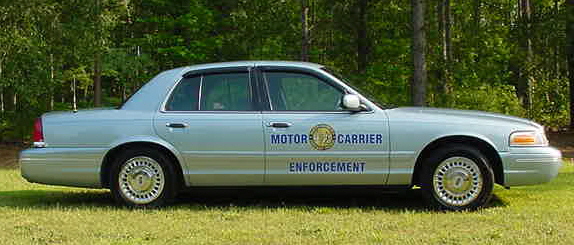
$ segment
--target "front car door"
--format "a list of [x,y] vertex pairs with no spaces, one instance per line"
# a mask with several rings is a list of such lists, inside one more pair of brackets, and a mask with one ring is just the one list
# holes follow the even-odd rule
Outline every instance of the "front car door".
[[266,160],[266,175],[265,182],[270,185],[380,185],[385,183],[387,177],[389,164],[388,153],[388,123],[386,115],[381,111],[370,110],[354,113],[344,110],[341,106],[341,99],[347,91],[339,84],[320,72],[312,70],[272,67],[260,67],[260,75],[268,105],[263,112],[263,122],[265,130]]
[[186,161],[187,169],[184,174],[192,185],[217,185],[221,186],[232,185],[263,185],[264,173],[264,154],[263,131],[261,123],[262,117],[258,106],[254,80],[249,67],[238,67],[232,69],[201,71],[186,75],[174,88],[154,122],[156,130],[161,137],[175,146],[181,153]]

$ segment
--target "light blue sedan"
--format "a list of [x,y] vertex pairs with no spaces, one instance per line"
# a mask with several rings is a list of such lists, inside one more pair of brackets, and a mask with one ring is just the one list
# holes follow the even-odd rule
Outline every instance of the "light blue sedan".
[[309,63],[266,61],[246,61],[197,65],[166,71],[156,76],[136,93],[119,109],[102,109],[46,113],[35,122],[34,147],[23,151],[20,156],[22,176],[30,182],[78,187],[109,188],[117,201],[130,206],[160,206],[169,203],[180,190],[187,187],[214,186],[222,187],[241,186],[382,186],[408,188],[421,187],[431,206],[451,210],[477,209],[488,203],[495,183],[507,187],[548,182],[556,176],[561,165],[561,153],[549,146],[542,126],[524,119],[485,112],[423,108],[389,108],[376,104],[345,83],[342,78],[321,65]]

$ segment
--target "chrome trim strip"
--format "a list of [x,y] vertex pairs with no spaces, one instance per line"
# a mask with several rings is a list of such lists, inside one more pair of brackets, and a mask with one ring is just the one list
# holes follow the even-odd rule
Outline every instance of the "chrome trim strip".
[[201,111],[201,106],[202,92],[204,79],[204,75],[201,75],[199,88],[198,97],[198,111]]
[[221,110],[223,111],[160,111],[161,113],[168,114],[203,114],[201,113],[210,114],[216,113],[219,114],[227,114],[225,113],[231,114],[229,113],[238,114],[261,114],[261,111],[225,111]]
[[383,157],[387,157],[388,156],[388,152],[384,151],[269,151],[265,153],[268,155],[279,156],[286,155],[290,155],[288,156],[295,155],[335,155],[339,156],[350,155],[371,155]]
[[390,154],[393,155],[413,155],[417,152],[413,151],[390,151]]
[[539,158],[537,159],[517,159],[514,161],[521,163],[521,162],[538,163],[552,163],[560,161],[560,158]]
[[349,111],[262,111],[262,113],[269,114],[351,114],[349,115],[358,114],[371,114],[375,112],[372,110],[370,111],[353,112]]
[[260,156],[264,154],[264,151],[184,151],[182,152],[186,154],[201,155],[225,155],[244,156]]

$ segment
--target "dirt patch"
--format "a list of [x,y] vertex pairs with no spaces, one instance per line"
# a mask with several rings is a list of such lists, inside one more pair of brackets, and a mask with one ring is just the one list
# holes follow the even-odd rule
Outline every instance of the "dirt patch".
[[18,166],[18,157],[19,153],[23,148],[22,146],[8,145],[0,144],[0,168],[17,168]]
[[550,133],[548,134],[548,138],[550,142],[550,145],[559,149],[562,153],[564,158],[574,158],[574,131],[567,131],[563,132],[555,133]]

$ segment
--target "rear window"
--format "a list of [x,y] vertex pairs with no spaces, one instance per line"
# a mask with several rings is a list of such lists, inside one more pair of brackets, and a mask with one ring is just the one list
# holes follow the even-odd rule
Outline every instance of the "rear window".
[[249,73],[245,72],[239,73],[210,74],[187,78],[184,78],[173,91],[170,98],[166,104],[165,111],[249,111],[254,109],[250,84]]

